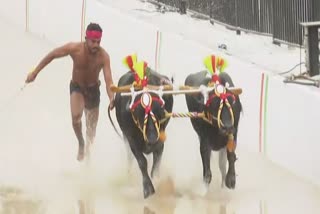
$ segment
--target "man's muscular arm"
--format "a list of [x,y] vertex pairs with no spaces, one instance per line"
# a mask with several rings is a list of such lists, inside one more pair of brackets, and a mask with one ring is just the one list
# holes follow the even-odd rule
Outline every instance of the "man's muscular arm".
[[104,52],[104,59],[103,72],[106,86],[106,90],[109,97],[110,103],[110,108],[113,109],[114,105],[114,94],[111,90],[111,88],[110,88],[113,83],[113,80],[111,71],[110,62],[110,58],[108,54],[109,53]]
[[40,62],[37,66],[32,73],[29,74],[26,80],[26,84],[27,83],[34,81],[39,72],[45,67],[53,60],[57,58],[66,57],[64,56],[70,55],[73,51],[75,49],[76,45],[75,43],[68,43],[64,45],[54,49],[47,54]]

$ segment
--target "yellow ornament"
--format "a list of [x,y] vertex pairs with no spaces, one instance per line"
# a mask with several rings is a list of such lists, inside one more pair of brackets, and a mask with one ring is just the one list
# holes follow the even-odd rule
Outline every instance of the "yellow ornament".
[[123,64],[132,71],[133,71],[134,67],[134,66],[137,62],[137,54],[134,54],[126,56],[123,60]]
[[220,56],[210,55],[204,58],[204,64],[207,69],[211,75],[217,74],[217,75],[222,72],[223,72],[227,65],[227,61],[221,57]]

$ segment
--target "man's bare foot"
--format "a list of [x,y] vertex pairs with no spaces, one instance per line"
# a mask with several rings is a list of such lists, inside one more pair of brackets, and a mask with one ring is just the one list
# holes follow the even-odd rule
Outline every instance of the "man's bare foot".
[[91,143],[87,143],[86,146],[86,154],[89,159],[90,157],[90,151]]
[[84,145],[79,145],[78,154],[77,159],[78,161],[82,161],[84,158],[85,154]]

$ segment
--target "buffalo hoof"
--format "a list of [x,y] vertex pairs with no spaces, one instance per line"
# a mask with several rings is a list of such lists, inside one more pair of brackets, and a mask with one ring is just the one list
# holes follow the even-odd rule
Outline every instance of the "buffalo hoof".
[[206,173],[205,174],[203,178],[204,183],[208,186],[210,185],[212,179],[212,175],[211,171]]
[[228,172],[226,176],[225,184],[227,188],[232,189],[234,189],[236,184],[236,177],[234,172]]
[[144,188],[143,193],[144,191],[144,197],[145,199],[149,197],[155,193],[155,191],[154,186],[150,183],[148,184],[144,184]]
[[209,185],[206,183],[201,183],[201,185],[196,189],[195,193],[201,197],[205,197],[209,191]]

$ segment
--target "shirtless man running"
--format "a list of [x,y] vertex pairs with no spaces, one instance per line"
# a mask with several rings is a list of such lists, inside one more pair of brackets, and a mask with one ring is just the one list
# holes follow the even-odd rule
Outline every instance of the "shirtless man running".
[[110,88],[113,82],[110,65],[110,59],[108,54],[100,45],[102,34],[102,29],[97,23],[90,23],[87,27],[85,41],[83,42],[70,42],[49,52],[40,62],[34,70],[34,71],[27,76],[26,83],[29,83],[34,81],[41,70],[50,63],[53,59],[64,57],[70,55],[73,61],[73,65],[72,78],[70,82],[70,102],[73,128],[79,143],[79,146],[77,158],[80,162],[84,159],[85,153],[85,143],[82,131],[82,126],[81,119],[84,111],[85,112],[86,124],[86,137],[87,149],[94,141],[99,114],[100,94],[100,85],[99,74],[102,68],[106,85],[106,89],[110,103],[109,108],[113,110],[114,104],[114,95]]

